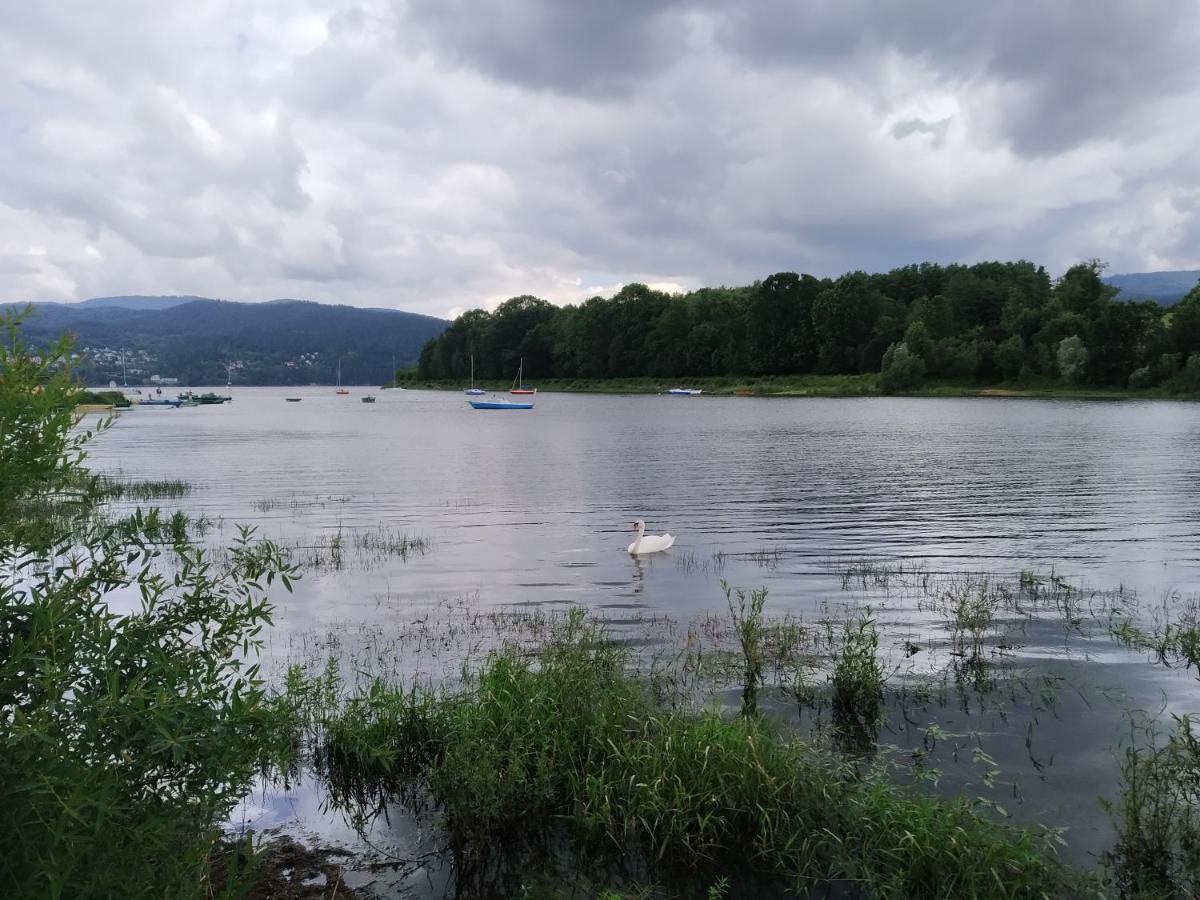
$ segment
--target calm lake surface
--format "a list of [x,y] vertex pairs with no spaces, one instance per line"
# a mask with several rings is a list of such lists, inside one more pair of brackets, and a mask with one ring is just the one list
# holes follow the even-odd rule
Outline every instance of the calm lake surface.
[[[905,663],[904,642],[930,647],[938,642],[938,618],[903,599],[895,603],[845,590],[840,572],[854,560],[907,560],[932,573],[1051,571],[1097,591],[1125,586],[1147,604],[1200,594],[1200,404],[1164,402],[1083,402],[1018,399],[787,399],[539,394],[534,411],[473,412],[458,393],[378,391],[375,405],[322,388],[233,388],[234,402],[224,406],[125,412],[90,448],[92,468],[136,479],[179,478],[194,485],[190,495],[158,504],[213,520],[209,543],[228,543],[240,522],[298,549],[338,535],[404,533],[429,540],[428,552],[403,558],[348,551],[345,567],[308,571],[291,596],[281,595],[267,654],[276,667],[368,634],[372,641],[456,603],[483,611],[585,605],[636,641],[648,616],[683,622],[726,611],[721,585],[769,589],[768,612],[816,620],[827,608],[878,602],[882,654],[896,668]],[[1081,861],[1105,849],[1110,832],[1095,798],[1114,787],[1113,747],[1128,733],[1127,711],[1200,712],[1200,692],[1193,673],[1163,669],[1105,639],[1071,638],[1059,628],[1034,626],[1007,655],[1059,680],[1057,703],[1016,702],[1002,717],[955,704],[894,718],[883,740],[908,747],[925,741],[918,727],[934,720],[954,738],[943,739],[946,790],[976,789],[980,769],[965,748],[984,745],[1003,773],[991,794],[1015,820],[1069,826],[1070,853]],[[267,796],[248,815],[350,840],[347,827],[301,792]],[[635,518],[679,537],[671,552],[637,562],[625,553]],[[385,838],[402,849],[412,835],[393,821]]]

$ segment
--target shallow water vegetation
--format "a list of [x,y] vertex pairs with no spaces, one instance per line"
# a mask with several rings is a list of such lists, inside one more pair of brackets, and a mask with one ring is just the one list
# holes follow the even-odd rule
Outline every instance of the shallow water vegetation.
[[185,481],[173,479],[145,480],[128,480],[114,476],[102,475],[96,477],[96,485],[99,493],[104,499],[117,500],[145,501],[155,499],[176,499],[184,496],[193,490],[193,485]]
[[1151,625],[1142,624],[1133,616],[1122,610],[1109,617],[1109,631],[1113,638],[1121,645],[1153,654],[1158,663],[1168,666],[1182,666],[1188,670],[1195,669],[1196,677],[1200,679],[1200,598],[1190,596],[1186,600],[1174,594],[1165,600],[1163,606],[1157,611],[1157,621]]
[[1200,896],[1200,741],[1189,716],[1176,717],[1165,739],[1154,722],[1133,721],[1130,740],[1118,756],[1121,778],[1117,800],[1105,803],[1118,839],[1107,857],[1122,896],[1147,900],[1180,900]]
[[838,882],[872,897],[1067,897],[1081,894],[1085,880],[1056,861],[1048,837],[987,822],[968,802],[938,800],[894,785],[880,768],[863,769],[806,741],[796,740],[763,716],[728,717],[713,709],[672,709],[659,706],[647,683],[632,672],[629,651],[612,642],[600,626],[575,613],[566,618],[535,657],[516,647],[498,651],[457,690],[373,683],[352,693],[339,711],[321,721],[316,761],[341,798],[368,816],[389,799],[430,805],[457,851],[563,828],[595,853],[616,853],[648,867],[750,867],[796,886]]
[[843,623],[841,638],[835,653],[835,663],[830,679],[833,689],[832,706],[835,728],[843,744],[849,749],[864,751],[871,747],[878,735],[884,694],[885,670],[878,656],[879,638],[875,620],[870,609],[859,611],[856,617]]
[[401,530],[382,525],[374,529],[350,531],[349,538],[340,526],[334,532],[321,535],[314,543],[293,549],[302,569],[320,572],[340,571],[348,565],[351,550],[354,562],[366,569],[393,559],[408,562],[412,557],[425,555],[433,547],[428,538],[408,534]]
[[742,653],[742,715],[750,716],[757,713],[757,691],[763,679],[764,656],[763,645],[764,632],[763,623],[763,612],[768,592],[764,589],[747,592],[742,589],[734,590],[722,580],[721,585],[725,595],[733,628]]
[[383,526],[369,531],[355,531],[353,538],[354,547],[361,553],[379,558],[398,557],[406,562],[410,556],[423,555],[429,551],[431,544],[426,537],[411,535],[399,529]]

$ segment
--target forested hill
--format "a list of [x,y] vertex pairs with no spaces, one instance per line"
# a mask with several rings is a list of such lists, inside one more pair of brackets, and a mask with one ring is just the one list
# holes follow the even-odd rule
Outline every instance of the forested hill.
[[334,382],[339,359],[345,384],[380,384],[391,379],[393,356],[399,369],[415,364],[422,346],[447,326],[444,320],[405,312],[327,305],[295,300],[254,303],[227,302],[201,298],[183,298],[183,303],[171,304],[175,298],[116,297],[73,304],[37,303],[20,329],[27,342],[36,346],[51,342],[64,332],[74,333],[80,374],[89,383],[121,382],[121,353],[125,353],[125,364],[129,385],[147,383],[153,375],[177,379],[184,385],[225,384],[228,365],[235,384],[283,385]]
[[1151,301],[1125,301],[1102,279],[1100,263],[1079,264],[1054,282],[1044,268],[1022,261],[943,266],[926,262],[876,274],[853,272],[832,280],[782,271],[746,287],[704,288],[684,295],[668,295],[639,284],[628,285],[610,299],[594,297],[577,306],[556,307],[532,296],[514,297],[492,312],[469,310],[425,346],[420,358],[419,378],[465,381],[474,355],[476,377],[485,379],[512,378],[522,356],[526,378],[535,383],[540,378],[602,378],[881,373],[883,390],[910,390],[927,377],[971,379],[983,384],[1053,378],[1076,384],[1147,387],[1164,384],[1171,390],[1200,391],[1200,286],[1169,309]]

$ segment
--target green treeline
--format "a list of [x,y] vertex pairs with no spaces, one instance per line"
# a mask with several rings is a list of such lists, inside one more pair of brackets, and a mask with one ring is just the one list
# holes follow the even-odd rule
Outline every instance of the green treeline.
[[610,299],[594,297],[579,305],[560,307],[527,294],[505,301],[493,312],[469,310],[424,346],[416,375],[425,380],[466,380],[473,359],[476,379],[512,378],[522,357],[526,378],[599,378],[882,373],[882,389],[894,392],[917,388],[925,377],[969,379],[989,383],[1053,378],[1072,384],[1143,388],[1161,385],[1181,392],[1200,391],[1200,284],[1170,309],[1153,302],[1125,302],[1101,279],[1102,264],[1095,260],[1074,266],[1054,282],[1043,268],[1027,261],[950,265],[923,263],[876,274],[853,272],[832,280],[782,271],[747,287],[703,288],[684,295],[672,295],[631,283]]

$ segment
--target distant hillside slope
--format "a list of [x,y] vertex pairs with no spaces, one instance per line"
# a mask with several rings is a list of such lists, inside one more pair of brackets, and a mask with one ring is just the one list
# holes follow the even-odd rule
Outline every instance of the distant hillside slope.
[[132,295],[128,296],[100,297],[81,301],[76,305],[96,308],[101,307],[116,307],[135,310],[162,310],[194,301],[208,299],[196,296],[148,296]]
[[1121,298],[1130,300],[1147,299],[1154,300],[1164,305],[1170,305],[1177,302],[1200,282],[1200,270],[1178,270],[1160,272],[1116,274],[1103,279],[1109,284],[1119,288]]
[[[94,384],[122,379],[122,351],[129,385],[147,383],[153,375],[177,379],[185,385],[224,384],[228,364],[234,384],[288,384],[333,383],[340,359],[344,384],[379,384],[391,378],[393,358],[398,369],[414,365],[425,342],[444,331],[448,323],[440,319],[401,311],[334,306],[294,300],[256,304],[185,298],[100,298],[75,304],[39,303],[21,329],[26,341],[40,346],[69,331],[75,335],[81,377]],[[134,303],[132,308],[120,301],[166,301],[181,299],[181,303]]]

